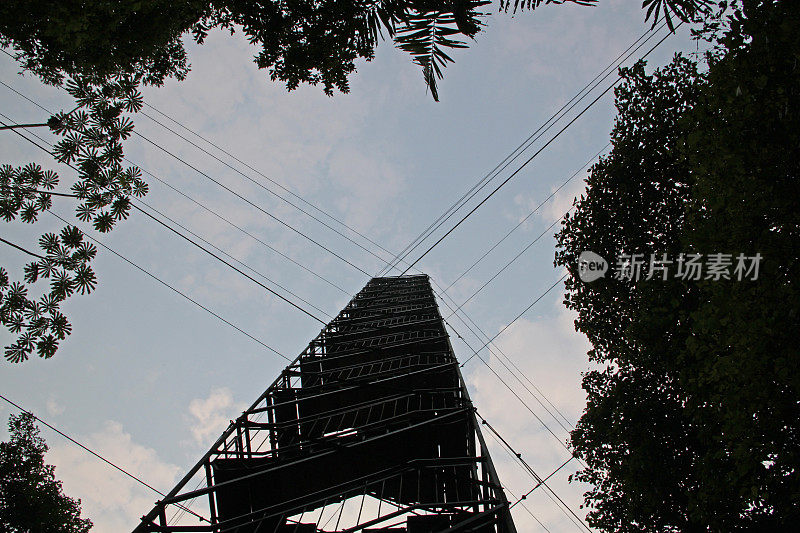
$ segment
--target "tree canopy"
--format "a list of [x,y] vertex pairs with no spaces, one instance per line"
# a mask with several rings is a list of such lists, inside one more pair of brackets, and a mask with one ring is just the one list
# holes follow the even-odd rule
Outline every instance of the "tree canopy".
[[[188,33],[201,44],[211,29],[241,30],[252,44],[261,48],[255,57],[257,67],[268,70],[271,79],[285,82],[290,91],[301,83],[322,84],[326,94],[349,91],[348,76],[355,71],[355,59],[371,60],[384,32],[420,66],[433,98],[438,99],[436,83],[447,63],[452,61],[446,49],[467,47],[463,38],[473,38],[480,30],[489,0],[373,0],[369,1],[315,0],[190,0],[175,2],[167,0],[105,1],[84,2],[79,0],[6,0],[0,7],[0,45],[15,50],[23,68],[37,74],[47,83],[61,83],[65,76],[89,77],[90,81],[121,73],[137,76],[145,83],[159,85],[168,77],[184,78],[190,68],[181,38]],[[663,13],[672,28],[672,19],[690,20],[708,9],[714,0],[645,0],[646,17],[655,20]],[[536,9],[544,0],[514,0],[513,11]],[[598,0],[545,0],[546,4],[570,3],[587,6],[595,5]],[[500,0],[499,10],[508,11],[511,0]]]
[[452,61],[444,49],[467,46],[456,36],[472,38],[479,31],[484,13],[481,8],[490,2],[479,0],[450,0],[443,2],[424,0],[354,2],[335,0],[250,1],[230,0],[196,0],[173,2],[164,0],[83,2],[76,0],[9,0],[0,7],[0,44],[15,50],[23,68],[37,74],[47,83],[61,83],[65,76],[79,76],[94,81],[120,73],[138,76],[144,83],[159,85],[168,77],[183,79],[190,68],[181,38],[187,34],[201,44],[212,29],[240,30],[252,44],[261,48],[255,57],[257,67],[268,70],[271,79],[284,82],[291,91],[301,83],[321,84],[329,96],[335,90],[349,91],[348,77],[355,69],[355,59],[371,60],[383,31],[420,65],[433,96],[437,98],[436,80],[445,64]]
[[[800,484],[797,480],[800,382],[795,343],[800,302],[797,291],[800,197],[798,105],[800,101],[800,78],[795,64],[799,49],[800,6],[795,2],[746,0],[734,10],[703,75],[690,60],[680,57],[648,76],[642,64],[624,72],[625,81],[616,92],[618,115],[612,135],[613,151],[590,169],[586,191],[558,235],[556,263],[571,270],[565,304],[578,313],[575,327],[593,343],[589,358],[603,366],[583,377],[589,403],[571,438],[575,451],[588,465],[576,477],[594,486],[585,496],[590,524],[604,531],[725,531],[790,529],[800,514]],[[763,257],[756,279],[714,277],[706,270],[698,279],[655,276],[638,280],[611,276],[586,284],[578,278],[578,257],[587,249],[614,263],[620,256],[667,257],[677,263],[691,254],[727,254],[733,268],[737,254]]]
[[53,466],[45,463],[44,456],[49,448],[42,438],[31,414],[22,412],[19,416],[10,416],[8,424],[10,435],[9,441],[0,443],[0,530],[6,533],[86,533],[92,528],[92,521],[80,518],[80,501],[64,495],[60,482],[55,478]]

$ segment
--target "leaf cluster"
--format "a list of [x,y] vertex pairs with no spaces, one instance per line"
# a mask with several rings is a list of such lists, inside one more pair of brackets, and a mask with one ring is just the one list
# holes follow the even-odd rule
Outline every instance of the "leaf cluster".
[[[89,293],[96,287],[96,277],[89,265],[97,250],[93,244],[84,241],[82,233],[77,227],[69,226],[63,229],[59,235],[49,233],[42,236],[39,243],[46,254],[25,267],[24,282],[10,281],[6,270],[0,266],[0,321],[11,333],[19,335],[17,340],[5,348],[4,356],[11,362],[16,363],[26,360],[34,350],[41,357],[48,358],[55,354],[59,343],[71,333],[71,325],[59,309],[61,302],[76,292]],[[49,291],[37,299],[29,296],[27,285],[32,285],[40,280],[49,280]]]
[[53,153],[57,161],[71,165],[78,170],[78,178],[71,188],[81,201],[77,209],[78,219],[92,223],[97,231],[109,232],[117,221],[127,218],[130,210],[130,196],[144,197],[148,190],[147,184],[141,179],[141,171],[135,167],[123,168],[123,153],[122,142],[132,134],[134,127],[132,120],[123,112],[131,113],[139,111],[143,104],[137,81],[128,76],[117,76],[98,85],[81,78],[71,78],[65,86],[78,105],[78,109],[67,114],[61,113],[55,115],[53,131],[63,137],[54,147]]
[[394,28],[394,39],[398,48],[407,52],[412,56],[414,62],[422,68],[423,77],[434,99],[438,102],[437,80],[443,77],[442,69],[453,60],[445,51],[447,49],[466,48],[467,44],[453,37],[462,34],[471,37],[478,32],[482,23],[479,18],[484,15],[475,10],[491,2],[473,1],[457,3],[452,11],[441,9],[424,10],[405,14],[401,17],[402,25]]
[[[69,113],[59,112],[48,121],[51,131],[62,138],[54,146],[53,153],[56,160],[72,166],[78,173],[71,187],[72,195],[78,202],[76,213],[80,220],[91,223],[98,232],[109,232],[118,221],[129,217],[131,196],[142,197],[149,190],[137,167],[123,167],[123,141],[133,133],[133,123],[127,114],[136,112],[143,106],[137,80],[121,74],[98,84],[82,78],[72,78],[64,84],[78,105]],[[31,252],[38,259],[25,265],[22,281],[12,281],[6,269],[0,267],[0,323],[17,336],[16,341],[5,347],[4,357],[14,364],[26,360],[34,352],[42,358],[52,357],[72,328],[59,306],[74,293],[87,294],[96,289],[97,277],[90,265],[98,250],[76,226],[67,226],[58,234],[46,233],[39,240],[40,254]],[[40,214],[51,207],[54,190],[59,181],[59,175],[36,164],[15,168],[8,165],[0,166],[0,216],[7,222],[36,223]],[[45,279],[49,287],[37,298],[28,291]]]
[[77,0],[4,0],[0,5],[0,46],[12,48],[22,67],[40,77],[46,83],[61,84],[65,78],[77,76],[99,82],[108,77],[121,72],[140,77],[145,84],[161,85],[167,77],[184,78],[189,68],[181,37],[208,9],[208,1],[188,0],[177,2],[166,0],[122,1],[112,0],[95,0],[88,2]]

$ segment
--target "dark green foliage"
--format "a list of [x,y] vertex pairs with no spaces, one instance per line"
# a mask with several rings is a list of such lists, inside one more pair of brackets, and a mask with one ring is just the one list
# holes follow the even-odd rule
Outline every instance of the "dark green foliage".
[[[759,251],[764,257],[759,283],[707,283],[694,315],[693,336],[687,341],[683,378],[698,395],[688,404],[695,423],[715,429],[709,436],[720,446],[705,457],[700,471],[709,479],[700,494],[703,502],[729,501],[735,510],[747,509],[745,516],[761,530],[780,524],[796,524],[800,516],[800,375],[797,333],[800,329],[800,292],[796,284],[800,276],[800,126],[800,2],[746,1],[734,16],[730,31],[721,42],[730,53],[711,65],[708,86],[688,118],[685,156],[697,175],[692,214],[686,237],[701,250],[735,249],[751,255]],[[717,529],[728,529],[736,516],[706,516]]]
[[189,33],[201,44],[212,28],[242,31],[249,41],[260,48],[254,59],[259,68],[267,69],[272,80],[284,81],[290,91],[301,83],[322,84],[326,94],[349,91],[348,77],[355,69],[355,59],[371,59],[384,31],[389,37],[402,36],[396,44],[413,55],[414,61],[422,66],[425,80],[436,97],[435,80],[448,58],[442,48],[465,47],[456,35],[472,37],[480,30],[481,6],[490,3],[482,0],[407,0],[403,1],[303,0],[276,1],[228,0],[190,0],[178,2],[164,0],[110,1],[90,2],[41,0],[29,1],[10,0],[0,5],[0,46],[14,50],[22,67],[38,75],[45,83],[60,84],[65,77],[76,76],[97,83],[109,76],[122,73],[139,78],[143,83],[161,85],[166,77],[184,78],[189,68],[181,37]]
[[[614,150],[591,169],[586,192],[558,236],[556,263],[571,269],[565,304],[578,312],[576,326],[593,344],[589,357],[606,368],[585,374],[588,406],[572,436],[573,447],[589,466],[575,477],[595,485],[586,495],[590,523],[604,531],[743,531],[792,530],[800,515],[800,446],[800,374],[796,333],[800,330],[797,251],[800,247],[800,137],[799,2],[746,1],[736,6],[719,50],[711,55],[708,75],[700,77],[684,58],[648,77],[640,67],[625,73],[626,81],[617,92],[618,116],[612,136]],[[576,276],[577,255],[587,249],[611,260],[623,253],[665,253],[674,258],[680,252],[761,254],[764,258],[758,280],[642,280],[634,283],[605,278],[585,285]]]
[[658,23],[662,12],[670,30],[674,30],[675,26],[673,17],[685,22],[695,20],[697,16],[701,14],[705,17],[710,13],[711,7],[715,2],[712,0],[643,0],[642,7],[647,9],[646,14],[646,20],[653,19],[653,28]]
[[587,191],[558,235],[557,264],[566,266],[574,273],[567,282],[566,306],[578,312],[576,326],[593,344],[589,359],[608,367],[587,373],[583,380],[589,403],[571,438],[575,451],[589,466],[576,477],[595,486],[586,496],[590,524],[606,531],[692,531],[686,494],[695,484],[690,473],[695,462],[697,437],[691,426],[685,426],[682,391],[674,379],[677,363],[672,355],[686,335],[680,315],[669,313],[686,307],[695,298],[693,288],[677,281],[619,281],[610,276],[585,285],[574,272],[580,252],[591,250],[613,262],[621,254],[676,254],[681,250],[680,233],[690,196],[691,172],[674,154],[683,130],[678,121],[697,99],[699,79],[693,62],[678,56],[672,64],[648,77],[642,63],[622,72],[625,81],[616,91],[618,114],[612,134],[613,151],[593,166],[587,181]]
[[[48,121],[51,130],[63,138],[54,146],[53,155],[58,161],[72,165],[79,173],[71,188],[75,198],[66,201],[77,201],[76,214],[80,220],[91,223],[100,232],[109,232],[117,221],[127,218],[130,210],[130,197],[146,195],[147,187],[136,167],[122,167],[122,141],[131,135],[134,125],[125,114],[138,111],[142,104],[136,81],[127,76],[116,76],[99,85],[80,79],[71,79],[64,85],[78,105],[71,113],[58,113]],[[96,255],[96,249],[75,226],[66,226],[59,235],[45,234],[39,239],[40,254],[36,254],[37,260],[26,265],[22,281],[11,281],[7,271],[0,266],[0,322],[17,336],[17,340],[5,348],[5,358],[16,363],[26,360],[34,351],[41,357],[48,358],[54,355],[60,342],[71,332],[71,325],[59,309],[62,302],[75,293],[88,294],[96,287],[96,276],[89,265]],[[36,223],[40,214],[50,208],[53,196],[47,193],[53,191],[59,180],[58,175],[37,165],[14,168],[8,165],[0,166],[0,216],[7,222],[18,219],[25,223]],[[29,288],[39,287],[37,282],[49,283],[49,290],[42,288],[38,298],[29,294]]]
[[40,436],[32,415],[23,413],[18,416],[11,416],[8,424],[10,435],[10,441],[0,443],[0,531],[7,533],[87,533],[93,525],[89,519],[80,519],[80,500],[70,498],[63,493],[60,481],[55,479],[53,466],[44,463],[44,456],[49,448]]
[[170,75],[182,79],[188,70],[185,51],[179,37],[200,18],[208,7],[208,1],[186,0],[156,0],[134,1],[96,0],[89,2],[77,0],[4,0],[0,5],[0,45],[14,49],[22,67],[35,73],[48,83],[59,83],[67,76],[79,76],[97,82],[108,76],[122,72],[141,75],[145,83],[160,84]]
[[442,76],[441,69],[450,59],[443,49],[467,47],[464,43],[454,37],[458,35],[473,37],[480,30],[480,7],[490,2],[478,0],[452,0],[441,2],[425,0],[354,2],[336,0],[253,3],[252,1],[213,2],[214,10],[192,28],[196,40],[201,43],[211,28],[220,27],[232,30],[239,25],[250,42],[262,48],[255,58],[258,67],[268,69],[271,79],[285,82],[290,91],[301,83],[322,84],[326,94],[332,95],[334,88],[344,92],[349,92],[348,75],[355,70],[355,59],[371,60],[384,31],[422,67],[425,81],[438,101],[436,79]]
[[348,75],[355,70],[354,61],[358,58],[372,59],[377,41],[377,30],[380,19],[376,16],[378,7],[370,3],[331,1],[254,2],[233,0],[213,3],[213,10],[192,28],[195,40],[201,43],[212,28],[221,27],[232,32],[239,27],[252,44],[261,47],[254,59],[259,68],[268,69],[271,79],[285,82],[288,89],[293,90],[301,83],[322,84],[326,93],[332,95],[334,87],[343,92],[349,91]]

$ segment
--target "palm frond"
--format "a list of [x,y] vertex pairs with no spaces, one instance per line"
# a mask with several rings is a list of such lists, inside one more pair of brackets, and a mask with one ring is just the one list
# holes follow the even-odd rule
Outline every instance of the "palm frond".
[[675,27],[672,18],[674,16],[684,22],[689,22],[700,13],[707,13],[714,0],[643,0],[642,8],[647,8],[646,15],[646,20],[648,20],[654,13],[652,27],[655,27],[659,20],[660,13],[663,9],[665,19],[670,31],[674,32]]
[[442,70],[453,60],[444,49],[465,48],[469,45],[453,37],[457,35],[466,35],[471,37],[477,33],[481,25],[480,18],[485,15],[477,11],[478,8],[489,3],[484,1],[468,1],[456,3],[455,9],[448,10],[428,10],[404,14],[401,21],[395,29],[394,40],[398,48],[407,52],[412,56],[414,62],[422,67],[423,77],[434,99],[439,101],[437,80],[442,78]]

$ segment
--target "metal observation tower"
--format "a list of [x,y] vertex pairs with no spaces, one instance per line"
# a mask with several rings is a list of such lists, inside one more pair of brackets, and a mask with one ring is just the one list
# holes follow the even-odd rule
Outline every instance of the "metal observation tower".
[[476,419],[475,413],[427,276],[373,278],[243,414],[233,422],[185,477],[142,519],[135,532],[181,532],[295,533],[338,532],[435,533],[463,532],[486,533],[516,533],[506,499]]

